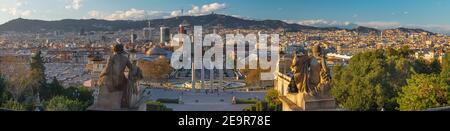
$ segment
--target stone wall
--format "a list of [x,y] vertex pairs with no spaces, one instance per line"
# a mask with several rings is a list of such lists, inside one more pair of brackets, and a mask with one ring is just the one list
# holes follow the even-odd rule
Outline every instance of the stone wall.
[[321,96],[317,97],[311,96],[305,93],[289,93],[288,90],[288,86],[291,80],[289,76],[279,73],[274,81],[275,90],[279,91],[280,97],[281,102],[282,100],[283,106],[283,111],[307,111],[328,110],[336,110],[337,108],[335,101],[331,96]]

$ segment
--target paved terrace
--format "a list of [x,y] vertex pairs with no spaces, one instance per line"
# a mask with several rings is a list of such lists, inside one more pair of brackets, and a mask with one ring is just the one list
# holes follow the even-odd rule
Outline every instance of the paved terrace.
[[[162,98],[178,99],[180,95],[184,104],[165,104],[170,108],[171,108],[175,111],[241,111],[245,108],[251,106],[248,104],[239,104],[235,105],[231,104],[232,99],[234,95],[238,99],[242,99],[255,98],[263,100],[265,96],[265,92],[261,91],[255,92],[239,92],[229,91],[216,93],[212,93],[198,92],[198,93],[190,91],[175,90],[161,89],[147,89],[151,91],[151,99],[156,100]],[[198,100],[198,102],[195,101]]]

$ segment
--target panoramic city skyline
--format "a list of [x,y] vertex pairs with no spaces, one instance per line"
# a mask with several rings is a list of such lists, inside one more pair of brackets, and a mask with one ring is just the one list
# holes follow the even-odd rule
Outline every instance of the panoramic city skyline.
[[435,32],[450,33],[450,19],[442,16],[450,16],[450,1],[438,0],[403,0],[391,1],[387,0],[369,1],[365,0],[361,1],[355,0],[336,1],[332,0],[291,0],[279,1],[267,0],[261,1],[249,0],[245,1],[229,0],[170,0],[166,1],[158,0],[152,0],[148,1],[138,0],[132,2],[120,0],[15,0],[10,0],[8,1],[0,1],[0,23],[2,24],[10,20],[18,18],[49,20],[72,19],[88,19],[93,18],[97,19],[118,20],[139,20],[165,18],[175,17],[181,15],[181,9],[184,15],[203,15],[213,12],[242,18],[259,20],[268,19],[282,20],[291,23],[321,27],[337,27],[350,28],[359,25],[380,29],[404,27],[413,28],[421,28]]
[[[450,2],[439,0],[390,0],[333,0],[300,1],[288,0],[247,0],[243,1],[233,0],[132,0],[47,0],[0,0],[0,21],[8,23],[0,24],[0,111],[450,111],[450,27],[449,12]],[[231,125],[241,120],[248,125],[256,125],[245,121],[252,119],[244,113],[242,119],[237,116],[223,117],[225,125]],[[190,126],[195,119],[189,113],[182,117],[176,116],[178,126]],[[257,126],[270,125],[271,115],[261,114],[254,117],[258,119]],[[222,121],[197,117],[206,123],[199,124],[208,128]]]

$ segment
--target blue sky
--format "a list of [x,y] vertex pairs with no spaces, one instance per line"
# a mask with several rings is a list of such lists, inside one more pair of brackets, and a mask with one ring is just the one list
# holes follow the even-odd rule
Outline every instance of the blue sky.
[[346,25],[350,23],[378,28],[409,27],[423,28],[438,32],[450,32],[450,0],[0,0],[0,24],[19,17],[32,19],[55,20],[70,18],[75,19],[95,18],[115,20],[118,19],[128,19],[135,20],[173,17],[181,14],[181,9],[183,9],[185,15],[197,15],[208,14],[213,11],[218,13],[253,19],[274,19],[283,20],[294,23],[318,26],[335,26]]

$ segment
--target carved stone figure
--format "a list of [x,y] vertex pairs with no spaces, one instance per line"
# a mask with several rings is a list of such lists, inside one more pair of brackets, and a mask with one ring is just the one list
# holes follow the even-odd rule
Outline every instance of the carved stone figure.
[[[137,93],[137,88],[136,81],[142,78],[142,75],[138,67],[131,63],[128,57],[121,44],[116,44],[113,48],[114,53],[109,59],[103,71],[101,72],[100,77],[98,84],[100,87],[98,96],[97,100],[93,106],[91,106],[91,110],[122,110],[131,108],[133,105],[131,101],[132,95]],[[125,75],[126,68],[128,68],[128,79]]]
[[324,52],[319,45],[315,45],[312,50],[312,56],[310,56],[306,53],[300,55],[294,54],[294,58],[291,67],[293,74],[293,78],[289,87],[289,92],[295,92],[306,93],[312,96],[316,96],[324,94],[329,92],[330,84],[329,86],[330,81],[330,77],[326,62],[326,57]]

